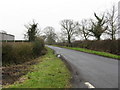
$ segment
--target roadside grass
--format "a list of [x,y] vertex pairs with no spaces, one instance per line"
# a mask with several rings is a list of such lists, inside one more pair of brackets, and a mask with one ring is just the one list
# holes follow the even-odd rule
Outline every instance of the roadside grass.
[[53,54],[53,50],[52,50],[49,48],[46,49],[48,50],[47,54],[41,57],[40,58],[40,62],[36,65],[33,66],[33,68],[34,68],[32,72],[30,72],[26,75],[22,77],[23,79],[26,78],[26,80],[24,80],[21,84],[19,81],[15,83],[12,85],[10,85],[4,88],[70,88],[71,86],[70,82],[71,76],[71,74],[67,68],[63,61],[62,61]]
[[98,55],[102,56],[116,59],[120,59],[120,56],[118,55],[113,54],[105,52],[96,51],[83,48],[71,47],[62,46],[54,45],[55,46],[65,48],[79,51],[89,53]]

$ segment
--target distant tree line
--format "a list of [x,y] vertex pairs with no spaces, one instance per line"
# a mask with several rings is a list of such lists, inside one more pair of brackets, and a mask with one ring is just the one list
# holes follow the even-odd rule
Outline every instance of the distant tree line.
[[105,35],[106,35],[109,37],[105,39],[108,39],[113,40],[117,39],[118,28],[118,24],[117,21],[118,17],[117,12],[118,14],[116,7],[114,6],[116,5],[112,6],[112,9],[106,12],[101,15],[96,15],[98,14],[94,13],[95,20],[91,19],[84,19],[80,22],[69,19],[65,19],[60,21],[61,29],[61,33],[57,34],[55,31],[55,30],[52,26],[48,26],[43,29],[43,33],[41,35],[39,34],[40,30],[39,28],[38,30],[38,23],[33,22],[32,24],[25,25],[26,29],[27,27],[27,33],[26,31],[25,38],[26,38],[30,41],[33,41],[37,38],[35,37],[39,37],[43,39],[44,39],[47,44],[53,44],[57,42],[66,42],[70,44],[71,44],[71,42],[75,40],[76,37],[81,39],[82,37],[82,40],[88,40],[92,38],[93,36],[94,38],[94,40],[101,40],[101,37]]
[[84,19],[80,22],[78,22],[68,19],[62,20],[61,23],[62,30],[63,34],[67,36],[67,40],[70,45],[71,41],[71,38],[78,36],[84,37],[82,38],[85,40],[89,40],[90,37],[95,37],[96,40],[101,40],[101,36],[107,35],[110,38],[105,38],[108,39],[113,40],[117,39],[118,28],[118,24],[117,21],[118,17],[117,13],[118,13],[114,5],[111,10],[101,15],[96,15],[98,14],[94,13],[94,18],[95,16],[96,20],[91,19],[87,20],[88,19]]

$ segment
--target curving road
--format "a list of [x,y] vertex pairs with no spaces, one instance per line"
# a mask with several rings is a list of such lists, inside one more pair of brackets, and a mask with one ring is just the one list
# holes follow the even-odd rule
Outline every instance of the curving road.
[[[74,77],[77,77],[75,78],[77,79],[73,80],[74,84],[73,86],[76,88],[85,88],[90,86],[91,85],[94,87],[92,88],[118,88],[118,60],[108,58],[96,55],[86,53],[73,50],[62,48],[51,46],[47,46],[52,49],[58,54],[62,55],[67,61],[71,66],[74,72]],[[90,85],[89,85],[85,82],[88,82]]]

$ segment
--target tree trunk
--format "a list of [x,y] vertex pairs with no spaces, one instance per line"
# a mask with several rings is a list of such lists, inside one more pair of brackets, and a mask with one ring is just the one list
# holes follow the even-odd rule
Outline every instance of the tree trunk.
[[98,39],[96,40],[100,40],[100,36],[96,38]]
[[68,37],[68,43],[71,44],[71,38],[69,34]]
[[85,40],[87,40],[87,37],[85,35]]

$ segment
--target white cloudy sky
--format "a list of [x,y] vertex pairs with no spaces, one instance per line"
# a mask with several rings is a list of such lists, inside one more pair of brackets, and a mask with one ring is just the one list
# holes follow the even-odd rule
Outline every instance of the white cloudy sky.
[[23,34],[25,33],[26,29],[24,26],[26,24],[30,22],[34,19],[35,19],[35,21],[39,23],[40,28],[43,29],[47,26],[53,26],[58,33],[60,30],[60,26],[59,22],[64,19],[71,19],[75,20],[80,21],[85,18],[85,19],[90,18],[94,18],[93,13],[95,12],[99,13],[111,8],[113,4],[117,4],[119,0],[0,0],[0,30],[5,30],[7,33],[15,35],[15,39],[23,39],[24,35]]

